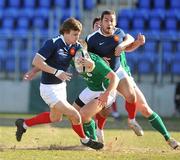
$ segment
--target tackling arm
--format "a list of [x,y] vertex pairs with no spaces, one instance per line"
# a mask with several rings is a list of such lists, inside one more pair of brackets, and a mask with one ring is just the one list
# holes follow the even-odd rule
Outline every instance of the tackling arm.
[[109,97],[110,93],[115,91],[118,85],[119,81],[119,79],[117,75],[112,71],[108,73],[106,77],[106,79],[107,77],[110,81],[109,85],[105,92],[100,95],[98,99],[100,100],[101,104],[101,105],[105,106],[106,105],[108,100],[108,95]]
[[133,43],[134,42],[134,38],[130,35],[128,34],[127,33],[123,41],[123,42],[120,43],[115,49],[115,56],[119,56],[122,51],[126,49],[126,47]]
[[135,50],[142,45],[146,44],[145,43],[145,36],[140,34],[139,33],[137,38],[133,43],[126,47],[125,51],[127,52],[131,52]]

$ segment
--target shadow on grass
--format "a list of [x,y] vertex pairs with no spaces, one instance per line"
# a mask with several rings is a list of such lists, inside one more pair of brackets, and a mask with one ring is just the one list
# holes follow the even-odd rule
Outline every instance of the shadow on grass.
[[51,146],[46,146],[30,147],[15,147],[17,146],[9,147],[10,148],[6,147],[0,146],[0,151],[3,152],[5,150],[68,150],[72,151],[83,150],[94,150],[92,149],[82,145],[66,146],[50,145]]
[[[129,129],[127,122],[127,117],[121,117],[121,118],[117,120],[111,117],[110,116],[107,120],[105,127],[105,129],[122,129],[126,130]],[[180,131],[180,118],[162,118],[163,121],[165,125],[169,131]],[[141,126],[142,126],[143,130],[154,130],[148,120],[142,117],[137,117],[136,119]],[[0,126],[15,126],[15,124],[14,123],[17,118],[13,117],[13,118],[0,117]],[[51,126],[54,127],[67,128],[71,128],[71,124],[69,120],[68,120],[65,116],[61,122],[52,123]],[[22,118],[22,116],[18,117],[21,118]],[[43,126],[42,124],[41,126]]]

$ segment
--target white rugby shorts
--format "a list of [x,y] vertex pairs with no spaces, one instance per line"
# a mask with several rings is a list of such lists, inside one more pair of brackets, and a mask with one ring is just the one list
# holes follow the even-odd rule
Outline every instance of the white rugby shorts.
[[126,78],[124,77],[129,77],[127,73],[121,65],[116,72],[115,72],[119,78],[119,80]]
[[[104,91],[93,91],[91,90],[87,87],[80,93],[79,98],[84,104],[90,103],[89,102],[94,99],[99,97],[101,93],[104,93]],[[110,107],[111,106],[114,101],[115,103],[117,91],[113,91],[115,92],[111,92],[108,98],[108,100],[106,108]]]
[[45,102],[47,104],[52,108],[58,101],[67,101],[67,95],[66,86],[66,82],[63,82],[59,84],[44,84],[40,83],[40,94],[42,98]]

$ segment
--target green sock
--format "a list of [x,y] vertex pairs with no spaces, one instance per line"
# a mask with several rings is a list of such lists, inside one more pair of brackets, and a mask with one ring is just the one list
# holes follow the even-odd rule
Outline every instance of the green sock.
[[96,132],[96,128],[94,127],[96,127],[95,122],[92,118],[91,121],[87,123],[84,123],[83,125],[84,131],[87,137],[89,137],[93,139],[93,140],[97,140]]
[[85,127],[87,126],[83,124],[83,128],[85,135],[89,138],[90,138],[90,134],[87,127]]
[[166,141],[170,138],[170,135],[165,126],[162,120],[159,116],[159,115],[154,112],[153,113],[148,119],[151,124],[153,127],[154,128],[161,133],[164,137]]

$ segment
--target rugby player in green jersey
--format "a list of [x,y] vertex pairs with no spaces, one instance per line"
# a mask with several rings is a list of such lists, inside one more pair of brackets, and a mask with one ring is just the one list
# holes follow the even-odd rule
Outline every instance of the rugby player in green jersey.
[[94,139],[96,140],[96,138],[95,121],[91,118],[95,115],[105,107],[110,107],[115,100],[116,96],[116,89],[119,82],[119,79],[113,70],[108,66],[104,60],[97,55],[96,55],[92,53],[88,53],[83,44],[83,51],[82,49],[78,51],[77,52],[75,56],[75,61],[74,59],[76,70],[79,72],[86,82],[87,86],[80,94],[73,105],[80,113],[80,114],[82,118],[84,130],[87,136],[89,136]]

